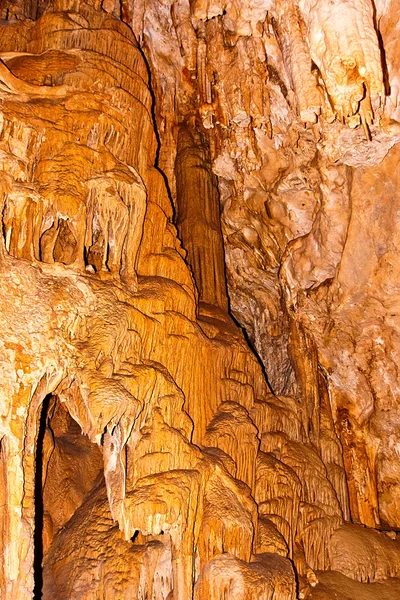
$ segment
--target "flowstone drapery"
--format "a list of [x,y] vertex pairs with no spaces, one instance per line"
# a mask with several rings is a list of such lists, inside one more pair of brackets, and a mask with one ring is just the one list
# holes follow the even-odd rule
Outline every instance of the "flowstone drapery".
[[41,0],[33,3],[0,1],[0,193],[2,228],[0,238],[0,503],[0,599],[143,600],[322,600],[353,597],[395,599],[400,591],[400,495],[398,479],[399,430],[398,323],[398,173],[400,129],[397,25],[398,1],[262,0],[256,2],[185,0]]

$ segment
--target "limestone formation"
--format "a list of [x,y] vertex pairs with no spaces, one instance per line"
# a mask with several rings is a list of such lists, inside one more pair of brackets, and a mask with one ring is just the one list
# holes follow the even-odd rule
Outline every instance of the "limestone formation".
[[297,600],[398,599],[400,592],[400,418],[400,306],[399,163],[400,119],[399,0],[0,0],[0,502],[0,600]]

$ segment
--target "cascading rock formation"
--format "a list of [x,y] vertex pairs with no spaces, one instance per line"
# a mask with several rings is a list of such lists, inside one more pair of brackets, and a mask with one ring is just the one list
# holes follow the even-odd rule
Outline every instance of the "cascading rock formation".
[[400,0],[0,0],[0,600],[397,600],[400,596],[400,145]]

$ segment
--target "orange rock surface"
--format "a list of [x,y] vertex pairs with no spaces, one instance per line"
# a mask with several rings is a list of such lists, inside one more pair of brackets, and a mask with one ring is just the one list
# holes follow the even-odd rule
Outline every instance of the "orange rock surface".
[[0,306],[0,600],[298,600],[398,599],[400,591],[400,433],[399,214],[400,68],[398,35],[400,0],[0,0]]

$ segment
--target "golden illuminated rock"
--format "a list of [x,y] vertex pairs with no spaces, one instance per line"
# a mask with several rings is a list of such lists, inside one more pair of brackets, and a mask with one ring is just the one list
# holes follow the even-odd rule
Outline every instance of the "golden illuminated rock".
[[270,600],[397,599],[400,591],[400,459],[399,212],[400,71],[398,34],[400,0],[102,0],[0,0],[0,306],[0,600],[127,600]]

